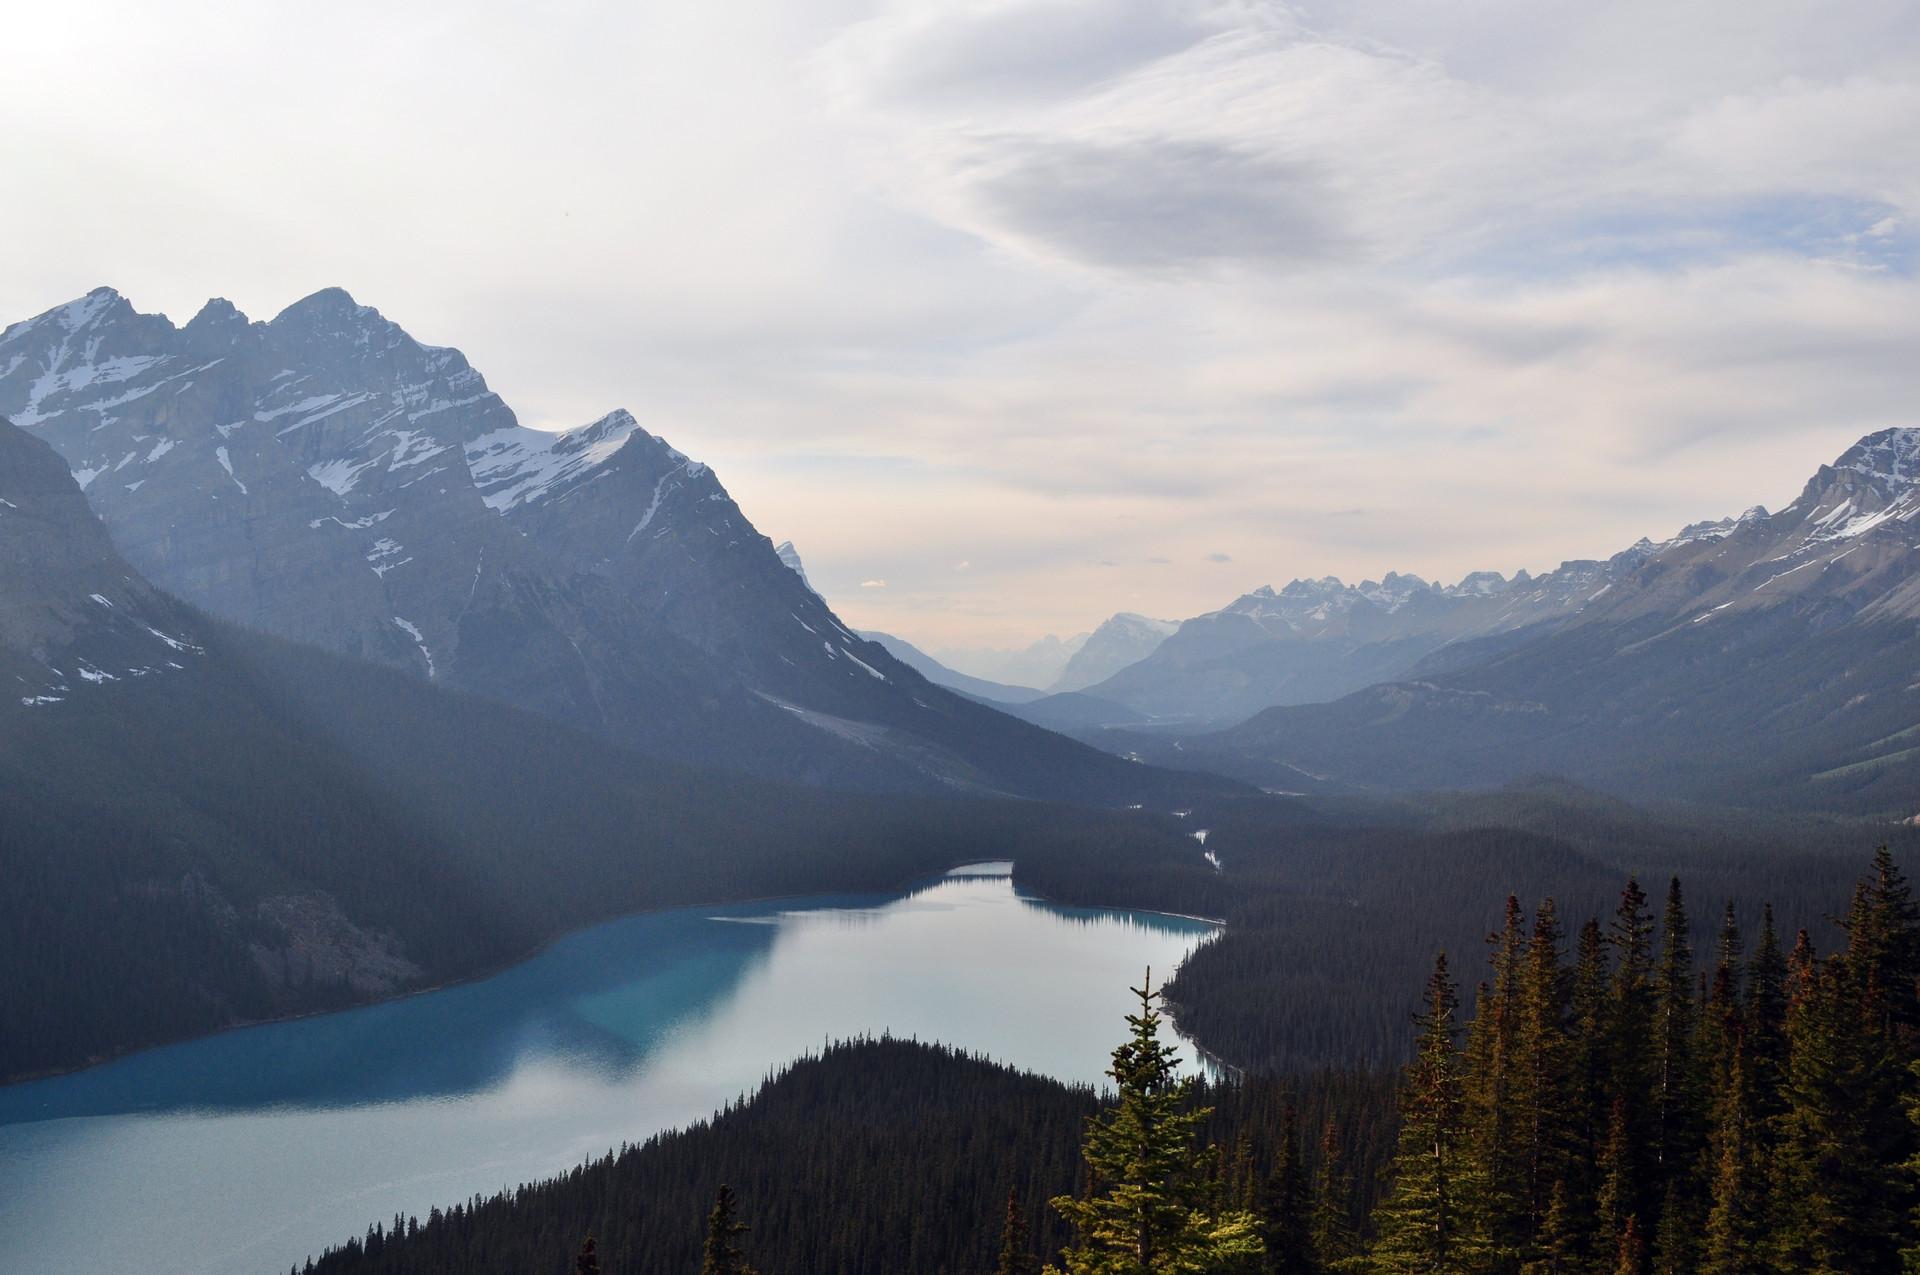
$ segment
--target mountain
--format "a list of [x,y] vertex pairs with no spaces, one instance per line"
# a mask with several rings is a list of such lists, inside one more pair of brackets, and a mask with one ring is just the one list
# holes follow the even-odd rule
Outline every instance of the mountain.
[[1073,655],[1048,689],[1056,693],[1080,691],[1103,681],[1127,667],[1148,657],[1180,627],[1177,622],[1158,620],[1122,611],[1099,625]]
[[750,523],[712,472],[618,412],[562,434],[525,429],[458,351],[424,344],[338,288],[321,291],[258,323],[217,299],[181,328],[104,288],[0,332],[0,410],[59,451],[125,557],[147,578],[213,615],[540,713],[643,753],[781,778],[864,788],[989,791],[1114,803],[1137,801],[1143,772],[944,691],[850,632]]
[[998,707],[1024,704],[1041,698],[1044,693],[1029,687],[1009,685],[971,676],[949,668],[904,639],[874,631],[862,631],[859,636],[880,646],[896,659],[920,673],[931,682]]
[[0,669],[16,690],[0,701],[0,961],[0,1081],[252,1019],[335,1007],[421,988],[502,965],[568,929],[648,906],[805,892],[880,889],[991,850],[1038,862],[1091,841],[1106,853],[1191,858],[1173,821],[1016,801],[848,792],[775,783],[644,758],[537,715],[445,689],[410,671],[354,661],[226,624],[165,595],[119,556],[61,459],[46,445],[0,420]]
[[948,648],[935,653],[940,663],[969,675],[1004,684],[1037,689],[1049,687],[1060,677],[1071,658],[1087,641],[1091,634],[1080,634],[1064,639],[1050,634],[1025,647],[1013,649],[971,648]]
[[1786,509],[1697,526],[1664,545],[1642,548],[1608,570],[1604,584],[1557,623],[1503,639],[1461,643],[1413,668],[1413,677],[1364,689],[1331,703],[1267,709],[1236,728],[1177,741],[1112,740],[1149,758],[1224,770],[1272,787],[1433,787],[1495,784],[1536,772],[1555,772],[1623,793],[1909,816],[1920,808],[1920,508],[1920,429],[1894,429],[1872,434],[1817,471]]
[[0,425],[0,680],[26,709],[58,705],[86,686],[180,673],[204,655],[198,617],[149,586],[121,559],[79,495],[63,461],[50,449],[9,426]]
[[1087,688],[1097,697],[1127,705],[1143,716],[1182,722],[1191,727],[1237,723],[1266,707],[1331,701],[1358,689],[1402,677],[1454,644],[1514,639],[1574,617],[1640,564],[1665,550],[1723,535],[1740,522],[1766,516],[1757,508],[1737,519],[1695,524],[1658,546],[1644,539],[1606,560],[1573,560],[1537,578],[1522,570],[1511,579],[1492,571],[1475,572],[1450,586],[1395,572],[1351,586],[1332,576],[1257,589],[1221,609],[1183,622],[1144,658]]
[[775,552],[780,561],[799,576],[801,580],[809,589],[813,589],[802,559],[792,541],[788,540],[776,546]]

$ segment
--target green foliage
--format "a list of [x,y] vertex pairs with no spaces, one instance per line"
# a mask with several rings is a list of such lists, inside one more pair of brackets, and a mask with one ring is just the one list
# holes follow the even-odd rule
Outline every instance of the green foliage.
[[1475,1161],[1467,1119],[1462,1062],[1455,1042],[1457,994],[1443,953],[1429,980],[1425,1011],[1416,1017],[1415,1056],[1406,1073],[1400,1096],[1401,1129],[1398,1152],[1392,1164],[1392,1191],[1374,1217],[1378,1232],[1371,1254],[1375,1272],[1444,1275],[1481,1270],[1491,1257],[1486,1214],[1487,1185],[1484,1165]]
[[1258,1221],[1245,1211],[1218,1209],[1208,1197],[1205,1147],[1198,1136],[1210,1110],[1194,1106],[1194,1082],[1176,1077],[1178,1051],[1160,1039],[1161,1022],[1150,973],[1141,988],[1132,989],[1140,1001],[1138,1012],[1127,1015],[1131,1038],[1114,1050],[1109,1074],[1116,1085],[1117,1103],[1089,1121],[1082,1151],[1093,1188],[1082,1196],[1061,1195],[1052,1206],[1073,1225],[1077,1241],[1061,1257],[1067,1275],[1170,1275],[1187,1272],[1256,1272],[1263,1254]]
[[747,1261],[738,1240],[751,1229],[738,1220],[736,1199],[730,1187],[723,1183],[718,1189],[713,1207],[709,1212],[699,1275],[755,1275],[754,1269]]

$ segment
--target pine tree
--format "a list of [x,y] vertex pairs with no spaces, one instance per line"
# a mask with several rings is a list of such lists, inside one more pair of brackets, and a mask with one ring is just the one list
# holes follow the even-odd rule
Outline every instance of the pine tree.
[[1029,1250],[1029,1230],[1024,1211],[1020,1204],[1017,1189],[1010,1188],[1008,1192],[1001,1251],[995,1275],[1038,1275],[1039,1263]]
[[1701,1270],[1703,1275],[1746,1275],[1759,1267],[1763,1253],[1767,1213],[1766,1187],[1767,1173],[1750,1068],[1746,1060],[1744,1040],[1738,1040],[1723,1084],[1725,1089],[1712,1141],[1714,1170]]
[[718,1188],[715,1203],[709,1215],[707,1231],[703,1252],[701,1275],[755,1275],[736,1241],[751,1228],[737,1221],[737,1206],[734,1194],[729,1186],[723,1184]]
[[1068,1275],[1158,1275],[1175,1272],[1249,1272],[1257,1270],[1263,1254],[1256,1219],[1244,1212],[1212,1212],[1206,1175],[1208,1153],[1197,1137],[1210,1109],[1192,1107],[1193,1082],[1175,1077],[1177,1050],[1162,1043],[1150,974],[1144,986],[1134,990],[1140,1010],[1126,1017],[1133,1035],[1113,1052],[1110,1073],[1117,1088],[1117,1104],[1089,1121],[1082,1151],[1096,1189],[1083,1198],[1059,1196],[1051,1203],[1076,1229],[1077,1243],[1062,1255]]
[[1573,1213],[1566,1181],[1562,1180],[1554,1183],[1546,1212],[1535,1239],[1534,1254],[1523,1268],[1524,1275],[1580,1275],[1582,1268],[1579,1224]]
[[[1609,1123],[1611,1150],[1620,1160],[1614,1180],[1628,1187],[1628,1195],[1612,1202],[1623,1220],[1625,1216],[1652,1217],[1657,1193],[1657,1152],[1660,1142],[1654,1102],[1660,1053],[1652,959],[1653,924],[1647,909],[1647,897],[1635,879],[1629,878],[1607,938],[1616,956],[1608,1005],[1607,1054],[1611,1097],[1617,1100],[1609,1120],[1624,1117],[1629,1124],[1618,1139]],[[1644,1226],[1635,1227],[1644,1236]]]
[[1463,1088],[1467,1099],[1472,1154],[1485,1185],[1484,1201],[1489,1238],[1495,1253],[1489,1269],[1497,1271],[1513,1270],[1532,1230],[1525,1147],[1517,1122],[1516,1091],[1525,1087],[1526,1080],[1518,1075],[1527,950],[1526,919],[1516,896],[1507,897],[1502,930],[1490,937],[1491,981],[1481,987],[1467,1035]]
[[1763,925],[1761,941],[1748,968],[1745,1000],[1743,1005],[1744,1049],[1754,1094],[1756,1117],[1764,1123],[1778,1115],[1781,1109],[1780,1089],[1786,1053],[1785,1034],[1788,967],[1780,948],[1771,904],[1763,907]]
[[1510,1099],[1514,1114],[1516,1150],[1525,1222],[1524,1239],[1532,1245],[1544,1227],[1555,1196],[1560,1195],[1563,1215],[1574,1208],[1563,1187],[1573,1140],[1570,1105],[1572,1094],[1572,1043],[1567,1032],[1568,978],[1561,964],[1561,936],[1555,903],[1550,897],[1538,907],[1522,973],[1514,1046],[1515,1060]]
[[1415,1017],[1417,1036],[1414,1061],[1407,1068],[1399,1103],[1401,1126],[1398,1149],[1393,1164],[1391,1194],[1376,1213],[1378,1235],[1372,1251],[1372,1269],[1383,1274],[1457,1275],[1483,1270],[1490,1257],[1484,1210],[1484,1180],[1478,1176],[1466,1129],[1461,1064],[1454,1037],[1458,1000],[1443,953],[1429,981],[1425,1011]]
[[1695,1242],[1702,1217],[1702,1186],[1698,1174],[1704,1134],[1695,1053],[1696,1038],[1693,961],[1681,884],[1676,876],[1670,884],[1662,925],[1662,954],[1655,986],[1657,1067],[1653,1097],[1654,1108],[1653,1189],[1661,1202],[1655,1229],[1654,1266],[1659,1275],[1690,1271],[1695,1263]]
[[[1568,1205],[1575,1229],[1584,1235],[1591,1234],[1599,1214],[1599,1196],[1604,1180],[1600,1167],[1610,1128],[1613,1105],[1609,1036],[1611,981],[1606,940],[1598,921],[1588,918],[1580,931],[1569,995],[1569,1084],[1567,1122],[1572,1154],[1567,1167]],[[1604,1251],[1611,1251],[1613,1230],[1608,1232]]]
[[1312,1204],[1311,1191],[1300,1152],[1297,1109],[1290,1102],[1284,1107],[1274,1167],[1261,1194],[1261,1233],[1265,1249],[1265,1271],[1272,1275],[1312,1275],[1321,1268],[1312,1244]]
[[1362,1249],[1352,1219],[1352,1179],[1345,1162],[1337,1125],[1330,1117],[1323,1126],[1319,1146],[1319,1162],[1314,1173],[1312,1237],[1314,1250],[1324,1270],[1334,1272],[1351,1270]]
[[1644,1275],[1647,1264],[1646,1246],[1641,1232],[1637,1215],[1629,1215],[1619,1233],[1613,1275]]
[[1904,1224],[1899,1161],[1885,1153],[1887,1123],[1900,1117],[1897,1091],[1887,1082],[1892,1059],[1861,1001],[1862,986],[1853,979],[1842,957],[1796,970],[1789,1019],[1789,1048],[1777,1153],[1774,1259],[1783,1267],[1825,1275],[1863,1275],[1896,1269],[1899,1227]]

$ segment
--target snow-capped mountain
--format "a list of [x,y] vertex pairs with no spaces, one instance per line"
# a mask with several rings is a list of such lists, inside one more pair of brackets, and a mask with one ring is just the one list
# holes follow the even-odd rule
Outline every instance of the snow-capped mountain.
[[1643,539],[1605,560],[1573,560],[1537,577],[1522,570],[1510,578],[1497,571],[1477,571],[1448,586],[1396,572],[1350,585],[1333,576],[1294,580],[1278,590],[1263,586],[1220,609],[1183,622],[1144,658],[1087,688],[1092,693],[1161,719],[1227,725],[1270,706],[1330,701],[1358,689],[1406,675],[1427,660],[1452,658],[1454,647],[1508,639],[1543,625],[1561,624],[1608,596],[1608,590],[1650,559],[1680,547],[1721,540],[1766,513],[1757,508],[1735,518],[1693,524],[1663,543]]
[[1154,619],[1129,612],[1122,612],[1114,615],[1097,627],[1073,654],[1059,676],[1048,689],[1055,693],[1078,691],[1094,685],[1150,655],[1179,628],[1178,622]]
[[1637,544],[1600,572],[1580,568],[1585,599],[1541,623],[1453,646],[1418,663],[1410,673],[1326,703],[1270,708],[1234,729],[1184,739],[1162,759],[1221,769],[1270,785],[1435,786],[1494,783],[1548,770],[1633,793],[1819,805],[1911,815],[1920,800],[1920,428],[1871,434],[1814,474],[1794,503],[1774,514],[1757,507],[1734,519],[1695,525],[1662,545]]
[[457,350],[427,345],[337,288],[315,293],[262,323],[215,299],[184,326],[138,312],[112,289],[101,289],[0,332],[0,411],[60,452],[126,558],[151,580],[217,616],[366,659],[410,668],[437,682],[533,709],[649,752],[789,777],[872,786],[952,785],[1030,791],[1074,775],[1100,792],[1129,782],[1107,759],[946,694],[851,633],[745,518],[713,473],[618,411],[565,434],[526,429]]
[[0,419],[0,687],[5,700],[29,708],[50,707],[109,683],[180,673],[204,655],[195,619],[183,606],[147,586],[113,548],[57,453]]
[[782,563],[795,572],[809,589],[813,588],[800,555],[792,540],[780,542],[775,549],[776,554]]

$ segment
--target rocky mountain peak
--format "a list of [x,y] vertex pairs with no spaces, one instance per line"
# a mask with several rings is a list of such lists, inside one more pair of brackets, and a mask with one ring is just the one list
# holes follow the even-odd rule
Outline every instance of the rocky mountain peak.
[[1920,483],[1920,427],[1902,427],[1883,430],[1864,437],[1834,462],[1833,469],[1862,476],[1886,492]]

